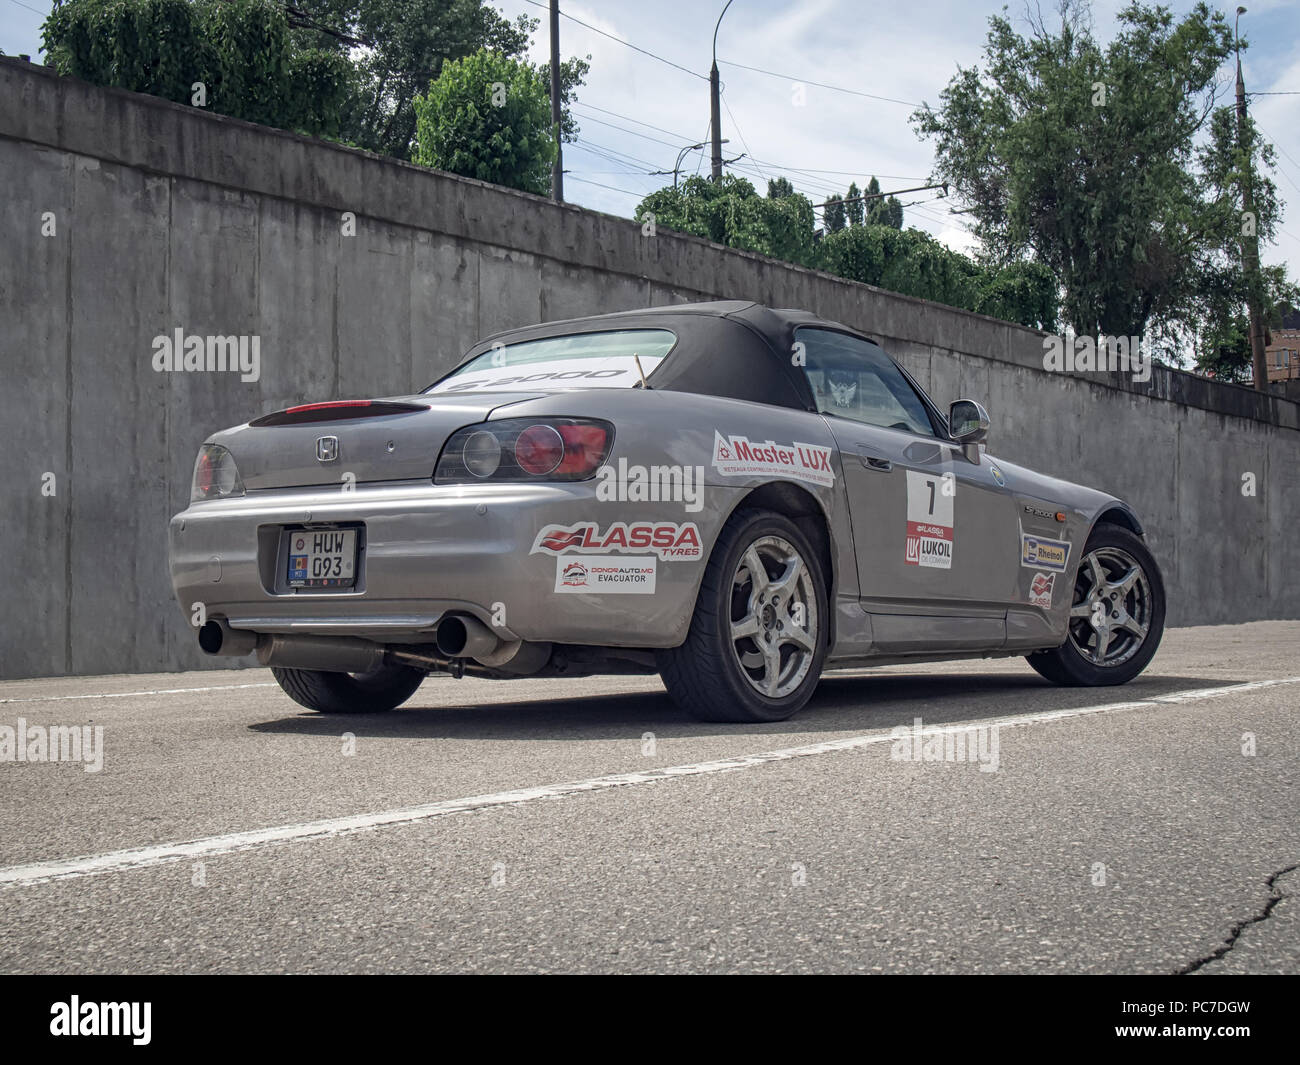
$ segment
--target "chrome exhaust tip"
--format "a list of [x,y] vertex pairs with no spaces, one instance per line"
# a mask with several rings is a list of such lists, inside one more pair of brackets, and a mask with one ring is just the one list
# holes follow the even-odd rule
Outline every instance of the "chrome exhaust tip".
[[199,628],[198,639],[200,647],[206,654],[214,656],[242,656],[252,653],[257,649],[259,638],[258,634],[244,630],[232,629],[224,619],[210,619]]
[[435,642],[440,653],[450,658],[477,658],[491,655],[503,642],[485,626],[474,618],[463,615],[449,615],[441,620],[435,632]]

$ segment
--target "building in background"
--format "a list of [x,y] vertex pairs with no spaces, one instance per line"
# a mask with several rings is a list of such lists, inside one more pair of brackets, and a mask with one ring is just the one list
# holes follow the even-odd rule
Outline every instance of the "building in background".
[[1282,319],[1281,328],[1270,332],[1270,342],[1266,347],[1266,362],[1269,382],[1284,381],[1300,378],[1300,312],[1293,312]]

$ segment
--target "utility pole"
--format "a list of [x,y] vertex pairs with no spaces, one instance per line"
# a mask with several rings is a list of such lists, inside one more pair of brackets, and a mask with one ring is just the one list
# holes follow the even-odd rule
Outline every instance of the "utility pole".
[[1246,8],[1238,6],[1234,26],[1236,53],[1236,110],[1238,149],[1245,153],[1245,169],[1243,175],[1243,207],[1245,224],[1243,256],[1246,274],[1249,321],[1249,335],[1252,357],[1252,376],[1255,389],[1262,392],[1268,392],[1268,386],[1260,273],[1257,228],[1253,199],[1253,142],[1246,144],[1247,108],[1237,26],[1241,14],[1246,13]]
[[556,151],[551,174],[551,198],[558,203],[563,201],[561,78],[560,72],[559,19],[559,0],[550,0],[550,80],[551,114],[556,146]]
[[710,126],[712,137],[711,180],[716,183],[721,179],[723,162],[722,158],[720,120],[720,81],[716,53],[717,34],[723,17],[733,1],[728,0],[717,20],[713,37],[713,58],[710,73]]

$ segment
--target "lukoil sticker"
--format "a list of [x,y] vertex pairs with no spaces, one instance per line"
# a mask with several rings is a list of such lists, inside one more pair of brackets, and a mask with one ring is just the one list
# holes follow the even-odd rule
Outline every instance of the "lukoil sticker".
[[715,442],[712,464],[721,474],[729,476],[762,475],[780,475],[826,487],[832,486],[834,479],[830,448],[806,443],[777,444],[772,440],[756,443],[743,436],[731,435],[725,438],[715,430]]
[[1054,585],[1055,573],[1039,573],[1034,574],[1031,580],[1029,599],[1030,604],[1046,609],[1051,609]]
[[924,567],[951,569],[954,543],[954,514],[955,480],[951,475],[930,474],[918,471],[907,470],[907,523],[905,547],[905,563]]
[[619,551],[653,552],[658,558],[666,560],[699,560],[703,555],[698,527],[693,523],[680,524],[664,522],[615,523],[604,530],[595,522],[581,522],[566,526],[556,524],[548,525],[539,532],[529,553],[545,552],[560,555],[571,552],[588,553]]
[[1065,571],[1071,545],[1067,542],[1054,540],[1022,533],[1022,555],[1021,566],[1029,568],[1039,568],[1057,571]]
[[556,577],[555,592],[560,593],[612,594],[654,594],[658,559],[654,556],[635,557],[607,555],[603,556],[585,555],[578,557],[570,555],[561,555],[556,558]]

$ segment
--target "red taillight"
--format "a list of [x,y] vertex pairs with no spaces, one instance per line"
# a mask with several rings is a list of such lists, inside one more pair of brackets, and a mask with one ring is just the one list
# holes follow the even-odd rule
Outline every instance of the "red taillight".
[[210,495],[213,487],[214,477],[214,465],[210,452],[205,449],[201,451],[198,457],[194,474],[194,483],[193,490],[198,492],[204,498]]
[[587,424],[559,425],[558,430],[564,444],[565,454],[555,472],[566,474],[588,474],[593,472],[600,464],[607,452],[608,434],[603,426]]
[[501,419],[463,427],[452,434],[444,445],[435,468],[433,480],[437,485],[549,481],[581,481],[595,476],[614,443],[615,427],[607,421],[561,417]]
[[545,475],[556,471],[566,457],[565,441],[554,426],[538,424],[529,427],[520,432],[515,443],[515,456],[518,466],[526,472],[535,475]]

